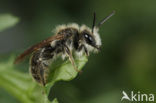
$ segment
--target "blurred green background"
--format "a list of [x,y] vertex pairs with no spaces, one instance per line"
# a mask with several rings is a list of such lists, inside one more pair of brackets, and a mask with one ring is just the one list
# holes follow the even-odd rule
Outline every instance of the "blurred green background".
[[[97,15],[97,21],[99,21],[108,15],[114,10],[116,11],[116,14],[110,19],[100,28],[100,32],[103,44],[101,53],[96,54],[92,54],[89,58],[89,60],[83,70],[83,73],[73,80],[69,82],[60,82],[54,86],[53,91],[50,97],[51,98],[56,96],[61,103],[79,103],[79,100],[83,101],[83,103],[121,103],[122,92],[123,90],[129,93],[132,91],[144,93],[156,93],[156,80],[155,82],[156,74],[155,76],[156,70],[156,28],[156,0],[117,0],[119,1],[111,0],[45,0],[0,0],[0,14],[10,14],[19,18],[19,23],[13,27],[6,30],[0,32],[0,60],[2,61],[5,59],[9,58],[10,55],[16,53],[20,53],[27,48],[33,44],[38,42],[52,35],[52,31],[57,25],[61,24],[65,24],[75,22],[80,25],[85,24],[91,27],[92,23],[92,17],[94,10]],[[14,97],[4,90],[5,89],[0,88],[0,103],[20,103]],[[28,62],[26,62],[26,69],[22,71],[28,72]]]

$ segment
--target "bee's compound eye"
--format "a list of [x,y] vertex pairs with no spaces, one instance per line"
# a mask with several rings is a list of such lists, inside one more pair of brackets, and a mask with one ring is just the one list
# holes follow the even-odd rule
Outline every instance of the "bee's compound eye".
[[85,39],[88,44],[91,44],[95,42],[95,41],[92,36],[91,36],[86,33],[85,32],[84,37]]
[[88,38],[89,37],[88,34],[83,35],[86,37],[84,38]]

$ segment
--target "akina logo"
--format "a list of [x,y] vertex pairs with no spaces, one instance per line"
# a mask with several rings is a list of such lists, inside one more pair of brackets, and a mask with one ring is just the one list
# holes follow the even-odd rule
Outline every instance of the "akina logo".
[[144,101],[148,102],[149,101],[150,102],[155,100],[154,95],[155,94],[145,94],[140,92],[140,91],[137,92],[131,91],[129,96],[125,91],[122,91],[122,95],[123,95],[121,99],[121,101],[127,100],[128,101],[133,101],[144,102],[142,101],[146,102]]

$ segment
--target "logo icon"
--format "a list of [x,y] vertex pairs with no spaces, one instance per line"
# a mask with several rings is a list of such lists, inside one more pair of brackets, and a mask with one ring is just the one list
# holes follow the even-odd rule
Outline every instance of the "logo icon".
[[131,102],[136,101],[142,101],[140,102],[147,101],[154,101],[155,100],[154,95],[155,94],[147,94],[143,93],[143,94],[139,91],[135,93],[136,92],[132,91],[131,92],[129,96],[125,91],[122,91],[122,95],[123,95],[121,99],[122,102],[124,100],[133,101]]
[[123,93],[122,91],[123,97],[121,99],[122,102],[124,99],[130,100],[128,101],[131,101],[129,97],[128,96],[124,90]]

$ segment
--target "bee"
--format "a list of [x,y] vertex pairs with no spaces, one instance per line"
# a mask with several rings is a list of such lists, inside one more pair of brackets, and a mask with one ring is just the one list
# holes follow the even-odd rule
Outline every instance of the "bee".
[[16,58],[14,63],[16,64],[23,60],[26,56],[32,53],[32,57],[30,59],[30,72],[35,81],[44,86],[46,85],[48,76],[49,66],[55,58],[60,57],[60,55],[63,59],[68,57],[73,67],[77,72],[80,72],[76,66],[73,57],[73,53],[77,56],[81,57],[82,56],[85,54],[85,55],[89,56],[89,53],[92,52],[97,52],[100,50],[101,44],[101,40],[100,36],[98,32],[99,31],[99,27],[112,16],[113,16],[115,12],[113,11],[110,15],[100,21],[98,25],[96,25],[96,15],[94,12],[93,18],[93,22],[92,29],[88,27],[85,25],[79,26],[79,25],[75,23],[71,23],[71,24],[57,26],[55,30],[55,35],[48,38],[36,44],[29,48]]

